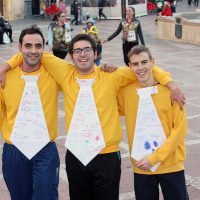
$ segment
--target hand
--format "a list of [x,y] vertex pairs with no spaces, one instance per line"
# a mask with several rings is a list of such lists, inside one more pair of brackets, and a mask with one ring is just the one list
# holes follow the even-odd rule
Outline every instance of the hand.
[[178,85],[178,84],[172,81],[168,83],[167,84],[166,86],[170,89],[171,93],[170,97],[171,96],[172,103],[174,103],[174,101],[177,101],[179,105],[181,110],[182,110],[185,103],[185,98],[184,94]]
[[3,64],[0,68],[0,79],[1,87],[4,88],[5,87],[6,75],[6,71],[10,70],[10,66],[6,63],[7,64]]
[[106,39],[102,40],[101,39],[101,43],[102,45],[108,42],[108,40]]
[[152,166],[147,157],[144,158],[136,162],[135,165],[139,168],[145,171],[149,171],[152,167]]
[[102,71],[107,72],[111,72],[109,73],[116,71],[117,69],[117,67],[111,64],[102,64],[100,68]]

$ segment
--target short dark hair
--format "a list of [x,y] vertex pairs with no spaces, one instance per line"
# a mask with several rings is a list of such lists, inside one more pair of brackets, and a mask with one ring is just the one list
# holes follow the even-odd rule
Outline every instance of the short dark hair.
[[132,47],[128,54],[128,58],[130,62],[130,57],[133,55],[137,55],[144,52],[148,54],[150,60],[152,60],[152,56],[151,52],[146,46],[142,45],[137,45],[133,47]]
[[33,25],[30,27],[26,28],[21,31],[19,39],[19,43],[22,44],[24,36],[28,34],[39,34],[41,37],[43,41],[43,46],[45,44],[45,40],[43,34],[40,29],[40,28],[36,26],[38,25]]
[[97,48],[96,43],[93,38],[90,38],[92,37],[88,34],[77,34],[71,41],[69,47],[69,53],[72,55],[73,54],[74,44],[79,41],[84,41],[82,40],[87,41],[90,43],[93,50],[95,53],[97,50]]

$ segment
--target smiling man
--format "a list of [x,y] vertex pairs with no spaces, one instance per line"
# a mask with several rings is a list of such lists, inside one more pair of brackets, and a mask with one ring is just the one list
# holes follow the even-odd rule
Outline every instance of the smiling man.
[[120,111],[125,117],[129,146],[131,154],[133,166],[135,194],[137,200],[159,200],[159,183],[165,200],[189,200],[186,187],[184,172],[184,163],[186,154],[185,145],[185,139],[187,132],[187,124],[185,108],[182,111],[176,101],[172,104],[170,96],[170,92],[168,88],[158,83],[155,78],[152,72],[152,69],[154,65],[154,60],[148,48],[142,45],[139,45],[132,48],[128,54],[129,60],[129,66],[133,73],[137,76],[137,81],[123,88],[120,92],[118,99]]
[[0,100],[1,128],[2,136],[5,141],[3,149],[2,163],[3,175],[4,179],[9,191],[12,200],[58,200],[58,190],[57,192],[59,177],[59,157],[56,145],[54,141],[57,136],[57,124],[58,102],[58,85],[51,76],[44,68],[41,64],[41,60],[45,42],[42,32],[35,26],[31,26],[33,27],[22,30],[19,40],[19,49],[23,56],[23,60],[19,66],[6,73],[6,83],[5,88],[0,90]]

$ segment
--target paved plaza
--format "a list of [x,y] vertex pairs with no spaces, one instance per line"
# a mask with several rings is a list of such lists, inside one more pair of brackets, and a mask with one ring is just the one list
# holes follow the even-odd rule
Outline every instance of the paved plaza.
[[[173,78],[182,88],[186,97],[186,102],[187,116],[189,127],[188,135],[186,139],[187,148],[186,173],[187,186],[190,198],[190,200],[200,200],[200,172],[199,168],[200,162],[200,104],[200,71],[200,47],[196,45],[192,45],[157,39],[157,28],[154,22],[156,15],[152,14],[147,16],[141,17],[139,19],[141,23],[146,44],[151,50],[156,60],[156,63],[165,70],[170,72]],[[59,196],[59,200],[69,200],[67,175],[66,177],[64,158],[66,151],[64,145],[66,137],[65,124],[65,117],[63,103],[63,97],[60,93],[59,102],[59,135],[56,141],[59,150],[61,163],[60,173]],[[124,119],[122,117],[122,122],[124,133],[124,137],[122,142],[120,145],[122,156],[122,173],[120,191],[120,200],[134,200],[133,181],[132,166],[130,162],[128,148]],[[21,29],[32,24],[37,24],[43,30],[46,38],[49,21],[45,19],[37,18],[33,18],[31,19],[11,21],[13,27],[14,43],[7,45],[0,45],[0,65],[17,52],[18,39]],[[118,66],[124,66],[121,47],[121,34],[118,37],[107,43],[103,47],[103,58],[101,62],[112,63]],[[101,39],[104,39],[112,33],[117,27],[119,23],[119,20],[108,20],[104,21],[101,21],[96,24],[99,29]],[[2,171],[0,168],[0,200],[10,200],[9,195],[2,176]],[[177,8],[177,12],[190,11],[194,11],[194,6],[188,7],[187,3],[183,0]],[[73,26],[74,31],[73,34],[80,33],[84,26],[80,25],[81,26]],[[0,156],[2,153],[3,142],[0,136]],[[0,166],[2,166],[1,157],[0,158]],[[44,48],[49,51],[48,47]]]

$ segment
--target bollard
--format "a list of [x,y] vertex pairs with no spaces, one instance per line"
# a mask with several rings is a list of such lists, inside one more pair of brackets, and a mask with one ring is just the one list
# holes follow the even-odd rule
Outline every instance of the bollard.
[[181,25],[182,18],[180,17],[176,17],[175,31],[175,34],[176,38],[180,39],[181,37],[182,39],[182,23]]

